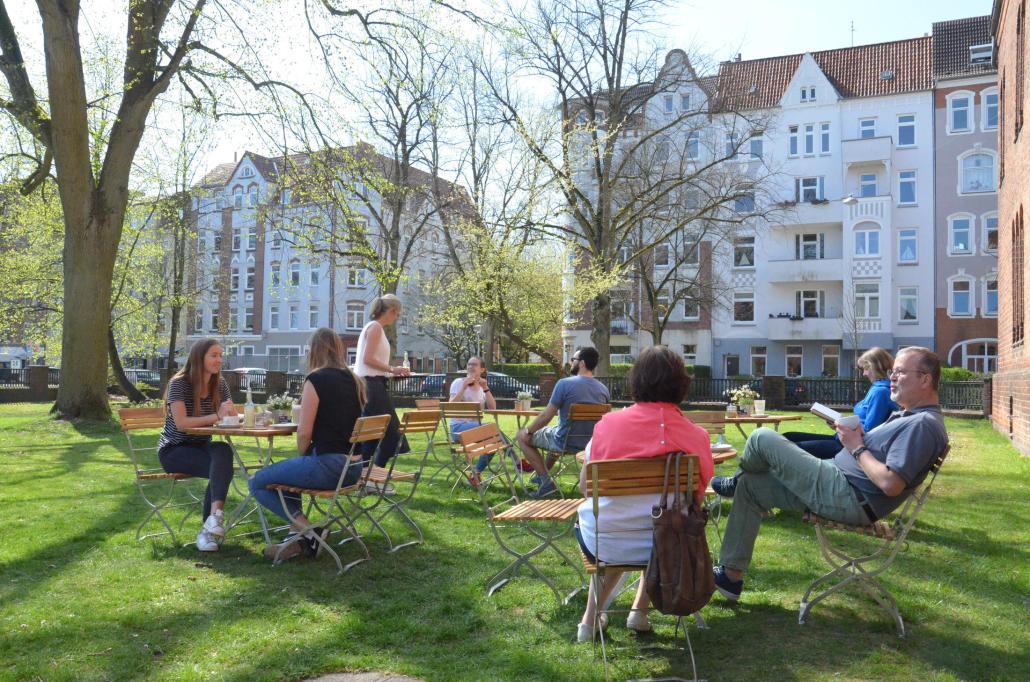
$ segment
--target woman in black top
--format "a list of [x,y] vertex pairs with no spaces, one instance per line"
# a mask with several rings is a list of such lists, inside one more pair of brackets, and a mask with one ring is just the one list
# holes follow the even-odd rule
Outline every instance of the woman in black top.
[[[345,471],[342,486],[354,485],[362,473],[360,454],[348,465],[349,439],[365,402],[364,383],[346,367],[343,343],[332,329],[320,328],[311,336],[307,364],[309,371],[303,386],[300,421],[297,433],[297,446],[301,456],[278,462],[259,471],[249,482],[250,490],[258,502],[293,525],[295,532],[312,526],[303,514],[299,495],[283,493],[289,514],[284,509],[277,491],[268,489],[269,485],[276,484],[315,489],[335,489]],[[325,540],[327,529],[316,528],[307,532],[305,540],[297,541],[290,537],[280,545],[271,545],[265,548],[265,557],[284,560],[302,552],[315,554],[320,546],[312,537],[317,533]]]
[[216,551],[225,534],[224,521],[224,503],[233,475],[233,455],[230,446],[223,442],[212,442],[211,436],[191,436],[184,433],[185,429],[214,426],[223,416],[236,414],[228,385],[221,376],[222,348],[215,339],[205,339],[192,346],[185,366],[172,377],[166,389],[166,422],[158,443],[159,459],[164,470],[169,473],[183,473],[209,479],[203,503],[203,514],[205,521],[197,537],[196,544],[200,551]]

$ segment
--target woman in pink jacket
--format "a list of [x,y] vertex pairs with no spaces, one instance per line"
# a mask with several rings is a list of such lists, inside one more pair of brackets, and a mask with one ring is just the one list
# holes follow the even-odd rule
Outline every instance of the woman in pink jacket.
[[[688,392],[690,378],[680,357],[663,345],[644,349],[629,373],[629,384],[635,404],[625,409],[605,415],[595,427],[586,451],[586,462],[605,459],[650,458],[678,451],[698,456],[700,463],[700,487],[697,494],[702,497],[713,472],[710,439],[707,432],[684,417],[679,407]],[[651,508],[658,503],[659,494],[599,497],[599,517],[603,528],[598,536],[591,500],[587,500],[580,506],[576,533],[584,553],[595,560],[594,551],[605,563],[646,564],[650,556],[653,526]],[[628,628],[642,633],[651,629],[647,613],[649,601],[642,579],[627,624]],[[579,642],[591,641],[596,634],[594,627],[594,594],[596,580],[592,580],[586,609],[579,625],[577,637]],[[622,573],[609,571],[597,599],[606,608],[622,578]],[[583,465],[580,486],[585,497],[588,466]],[[600,620],[602,628],[607,625],[607,616],[603,612]]]

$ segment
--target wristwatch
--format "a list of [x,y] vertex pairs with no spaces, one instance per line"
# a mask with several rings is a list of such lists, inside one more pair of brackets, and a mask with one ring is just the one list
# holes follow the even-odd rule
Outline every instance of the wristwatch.
[[854,458],[858,459],[860,455],[864,452],[869,451],[869,448],[863,444],[858,447],[853,451],[851,453]]

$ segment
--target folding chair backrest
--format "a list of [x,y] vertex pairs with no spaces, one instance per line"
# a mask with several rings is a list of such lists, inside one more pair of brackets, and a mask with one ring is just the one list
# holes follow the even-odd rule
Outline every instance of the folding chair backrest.
[[920,485],[909,497],[898,511],[895,524],[899,528],[904,527],[905,533],[912,524],[929,494],[939,470],[950,451],[949,444],[930,465],[926,475]]
[[351,443],[357,443],[377,440],[381,440],[385,434],[391,419],[391,415],[387,414],[359,418],[355,423],[350,440]]
[[150,408],[126,408],[119,410],[119,417],[121,428],[124,432],[146,429],[159,429],[163,428],[165,424],[166,414],[164,408],[158,407]]
[[611,411],[611,404],[574,403],[570,407],[569,418],[573,421],[598,421],[606,414]]
[[726,411],[686,411],[682,414],[692,422],[697,425],[706,430],[709,435],[721,435],[725,434],[726,422]]
[[[646,458],[634,458],[592,461],[588,462],[586,480],[588,497],[593,497],[596,489],[597,496],[618,496],[644,494],[660,494],[663,490],[667,455]],[[685,454],[680,463],[680,474],[675,489],[684,494],[697,493],[700,488],[700,466],[696,455]],[[675,462],[670,469],[670,479],[675,478]],[[675,482],[670,480],[670,490]],[[694,466],[690,466],[690,460],[694,460]]]
[[458,434],[464,452],[470,460],[475,459],[482,455],[492,454],[509,446],[495,423],[490,423],[464,431]]
[[405,434],[420,433],[429,433],[436,430],[442,414],[441,410],[438,409],[434,410],[419,410],[406,412],[403,416],[400,428],[401,433]]
[[439,410],[441,403],[440,399],[416,399],[415,402],[417,410]]
[[482,420],[482,408],[479,402],[442,402],[440,405],[444,418],[474,419],[478,420]]

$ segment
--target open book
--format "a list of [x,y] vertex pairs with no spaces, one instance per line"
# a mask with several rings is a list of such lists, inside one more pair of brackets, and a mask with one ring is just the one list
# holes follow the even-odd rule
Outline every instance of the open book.
[[833,423],[837,423],[848,428],[854,429],[862,422],[857,415],[852,415],[844,416],[839,412],[818,402],[814,402],[809,410],[814,414]]

